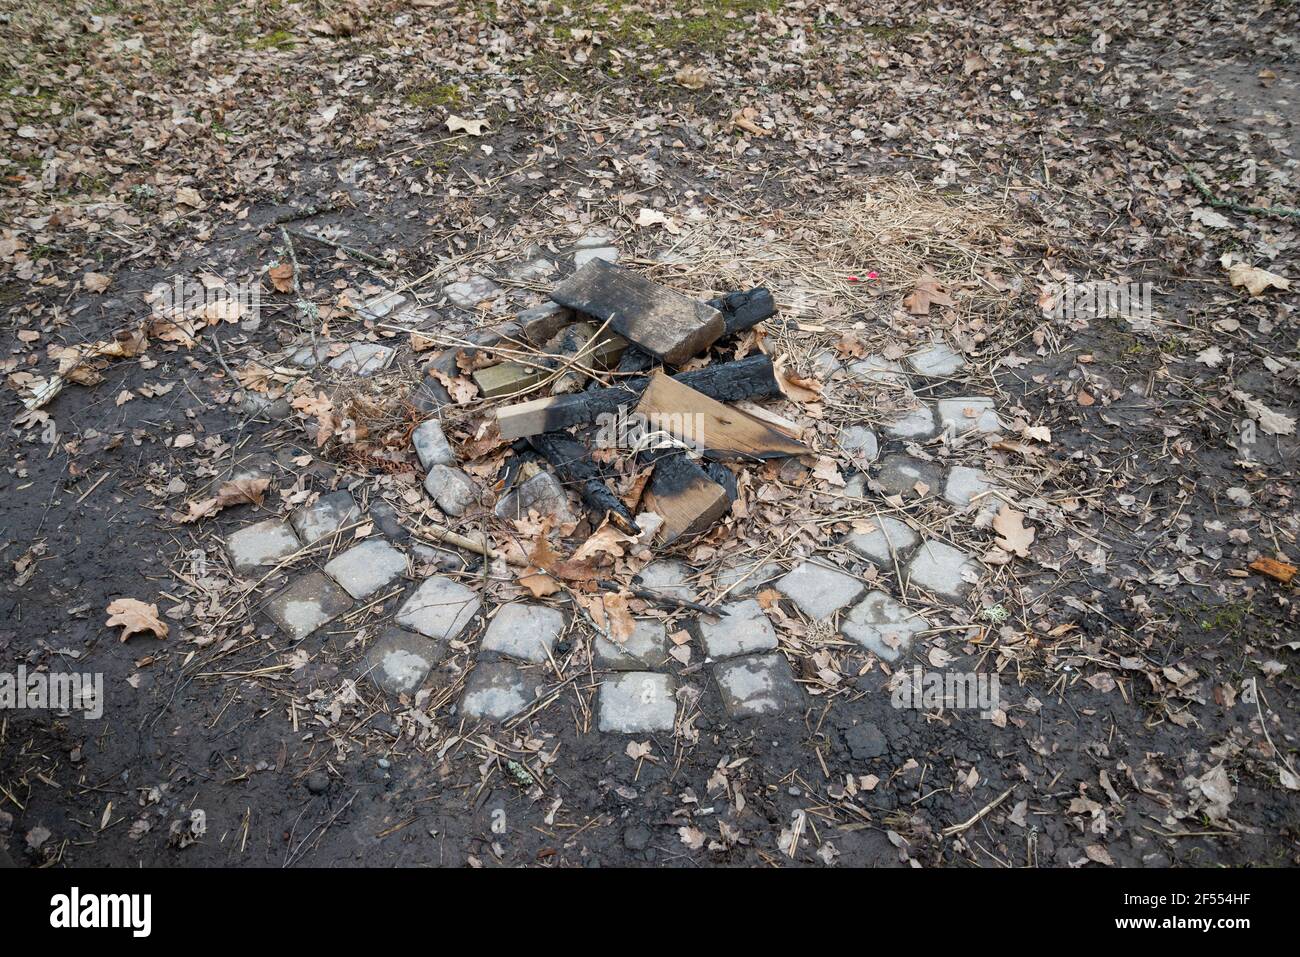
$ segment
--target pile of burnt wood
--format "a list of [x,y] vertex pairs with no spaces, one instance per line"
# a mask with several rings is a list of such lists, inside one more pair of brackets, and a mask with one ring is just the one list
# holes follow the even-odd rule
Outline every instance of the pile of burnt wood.
[[774,302],[768,289],[756,288],[701,302],[619,266],[595,258],[551,291],[551,302],[520,313],[515,321],[478,333],[471,348],[454,349],[435,360],[443,379],[467,370],[484,398],[500,398],[545,389],[546,397],[500,406],[495,413],[501,437],[515,443],[516,452],[535,451],[547,460],[563,484],[577,490],[598,521],[607,518],[629,534],[639,532],[632,510],[612,490],[590,449],[613,443],[653,469],[638,508],[664,518],[657,537],[661,544],[702,532],[727,513],[737,493],[735,477],[724,461],[752,461],[808,454],[794,425],[752,403],[781,393],[771,359],[760,353],[735,361],[715,361],[686,372],[673,372],[774,314]]

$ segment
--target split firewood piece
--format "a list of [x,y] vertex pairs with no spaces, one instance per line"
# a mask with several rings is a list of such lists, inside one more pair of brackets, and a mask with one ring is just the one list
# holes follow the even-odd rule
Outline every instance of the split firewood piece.
[[679,365],[711,346],[726,331],[723,315],[715,308],[601,259],[594,259],[554,289],[550,297],[557,303],[601,320],[608,320],[615,332],[669,365]]
[[563,434],[548,433],[531,437],[528,442],[552,464],[563,483],[576,488],[584,502],[604,517],[607,513],[619,530],[631,535],[639,534],[640,530],[632,513],[604,483],[587,447]]
[[725,335],[747,330],[775,314],[775,303],[769,290],[763,287],[756,287],[749,290],[733,292],[716,299],[708,300],[707,304],[719,310],[724,315]]
[[675,452],[658,457],[644,501],[644,508],[660,515],[665,520],[657,535],[659,542],[664,545],[682,537],[696,535],[706,530],[728,513],[731,505],[731,498],[724,487],[715,481],[683,452]]
[[[605,415],[616,415],[622,407],[625,411],[635,404],[648,381],[638,378],[617,386],[569,395],[543,398],[515,404],[496,410],[500,436],[507,441],[551,431],[561,431],[576,425],[591,423]],[[756,355],[734,362],[717,364],[673,377],[709,397],[729,401],[770,397],[780,394],[771,361],[766,355]]]
[[745,459],[760,460],[809,454],[810,448],[746,414],[719,402],[657,371],[642,395],[636,411],[646,418],[650,430],[665,432],[704,451],[711,457],[725,459]]
[[1249,566],[1252,570],[1285,584],[1290,584],[1297,572],[1297,566],[1265,557],[1261,557],[1252,562]]
[[[606,368],[615,363],[627,345],[626,340],[606,331],[591,345],[599,329],[591,322],[573,324],[563,329],[547,344],[545,355],[503,361],[474,371],[471,376],[484,398],[494,398],[519,392],[537,385],[571,362],[585,368]],[[570,368],[557,378],[553,391],[576,392],[585,383],[587,376],[577,368]]]

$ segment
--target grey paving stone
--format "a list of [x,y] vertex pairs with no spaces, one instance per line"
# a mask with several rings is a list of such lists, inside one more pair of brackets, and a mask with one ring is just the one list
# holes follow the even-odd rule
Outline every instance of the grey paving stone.
[[597,637],[594,644],[594,662],[597,668],[622,671],[633,670],[651,670],[662,667],[668,657],[668,641],[666,629],[662,622],[650,619],[637,619],[633,633],[622,646],[602,636]]
[[614,244],[615,238],[613,234],[607,231],[598,229],[586,234],[574,243],[574,249],[609,247]]
[[291,404],[287,398],[272,399],[251,391],[244,391],[240,393],[239,404],[240,411],[247,415],[273,420],[282,420],[289,417],[293,411]]
[[561,611],[544,605],[522,602],[515,602],[500,607],[490,621],[480,647],[481,651],[489,651],[527,661],[539,663],[548,661],[548,654],[565,628],[565,616]]
[[514,282],[525,282],[542,279],[553,275],[556,269],[555,264],[548,259],[540,255],[513,268],[508,275]]
[[870,382],[894,384],[906,383],[906,375],[902,365],[895,361],[886,359],[879,355],[868,355],[848,366],[848,372],[857,379]]
[[432,576],[421,583],[395,614],[395,621],[400,626],[437,640],[457,638],[480,610],[480,598],[473,589],[443,576]]
[[417,562],[436,566],[439,570],[459,571],[468,567],[470,563],[469,559],[459,551],[427,545],[422,543],[413,543],[411,548]]
[[268,454],[257,454],[244,457],[230,465],[229,469],[221,476],[220,482],[254,480],[273,477],[277,467],[275,459]]
[[236,571],[242,574],[257,570],[261,566],[274,564],[303,547],[291,527],[280,519],[269,519],[240,529],[228,536],[225,544],[232,563]]
[[467,679],[463,696],[460,703],[460,712],[467,717],[478,720],[502,721],[527,708],[536,699],[540,683],[513,663],[505,661],[479,661]]
[[745,656],[717,664],[713,669],[724,706],[729,716],[735,719],[768,715],[801,708],[804,704],[804,695],[792,676],[789,666],[782,656],[778,654]]
[[455,517],[460,516],[479,501],[479,492],[472,479],[462,471],[448,465],[436,464],[429,468],[424,484],[425,490],[445,514]]
[[322,496],[314,503],[303,506],[294,512],[291,519],[294,528],[304,543],[312,544],[355,520],[360,514],[352,494],[346,491],[337,491]]
[[624,733],[634,734],[673,730],[676,715],[675,682],[670,675],[634,671],[608,677],[601,683],[598,706],[599,730],[606,733]]
[[324,571],[337,581],[354,599],[364,599],[407,571],[407,560],[405,555],[382,538],[370,538],[341,553],[325,564]]
[[422,467],[427,470],[434,465],[452,465],[455,461],[455,456],[437,419],[431,418],[421,423],[412,433],[412,443]]
[[295,641],[300,641],[322,626],[350,609],[353,603],[346,593],[321,572],[312,571],[296,579],[270,599],[265,606],[266,613],[286,635]]
[[390,628],[368,649],[365,661],[366,672],[372,681],[383,690],[392,694],[409,694],[418,689],[439,657],[435,643],[428,638],[396,628]]
[[932,436],[937,428],[933,411],[927,403],[920,402],[914,408],[898,413],[885,423],[885,433],[891,437],[905,439],[920,439]]
[[848,479],[842,493],[845,497],[854,498],[865,498],[867,493],[866,484],[866,476],[863,474],[857,474]]
[[500,288],[495,282],[485,277],[476,275],[466,280],[450,284],[444,288],[443,292],[455,305],[471,310],[481,302],[496,295],[500,292]]
[[966,366],[962,356],[944,343],[936,343],[907,357],[908,363],[914,371],[922,375],[933,377],[942,377],[951,376]]
[[307,344],[297,348],[287,357],[287,363],[302,368],[314,368],[328,359],[333,343],[327,342],[321,342],[314,344]]
[[539,346],[548,342],[565,326],[573,321],[573,312],[557,303],[549,301],[518,313],[517,319],[524,336],[531,342]]
[[864,468],[870,463],[875,461],[879,452],[879,443],[876,434],[871,430],[863,426],[851,426],[841,431],[839,439],[840,448],[849,456],[850,460],[860,468]]
[[779,580],[775,587],[792,600],[806,615],[816,620],[828,619],[836,612],[856,600],[865,589],[864,583],[846,572],[811,561],[805,561]]
[[919,481],[927,487],[926,496],[938,494],[943,485],[943,472],[940,466],[905,454],[896,453],[886,456],[881,462],[875,480],[888,495],[900,495],[907,499],[916,499],[919,495],[916,485]]
[[812,356],[811,363],[812,371],[816,376],[824,381],[830,379],[833,374],[841,369],[843,365],[834,352],[830,350],[823,350]]
[[725,604],[720,607],[721,615],[716,619],[703,615],[693,621],[692,628],[700,639],[708,656],[719,659],[760,651],[775,650],[778,646],[778,639],[774,628],[757,600],[746,599],[741,601]]
[[888,570],[894,570],[896,557],[900,564],[905,560],[906,553],[919,542],[919,535],[903,521],[887,515],[876,515],[869,520],[876,526],[874,531],[853,533],[844,541],[851,549],[874,564]]
[[619,253],[617,248],[606,246],[591,248],[577,249],[574,254],[574,260],[575,268],[580,268],[595,258],[614,263],[618,261]]
[[981,497],[981,501],[989,497],[985,494],[993,489],[993,484],[987,475],[982,470],[965,466],[952,466],[950,470],[943,494],[944,499],[953,505],[962,508],[969,506],[977,497]]
[[[785,569],[777,563],[752,560],[738,563],[720,570],[713,577],[714,590],[718,593],[726,592],[728,598],[735,599],[752,593],[781,575]],[[735,582],[740,582],[736,587],[730,588]]]
[[577,518],[571,510],[564,489],[557,479],[549,472],[539,472],[512,490],[499,501],[494,511],[498,517],[513,519],[527,518],[531,509],[541,515],[552,515],[561,523],[576,522]]
[[358,316],[363,319],[375,320],[384,318],[407,305],[408,299],[405,295],[393,292],[386,292],[368,301],[357,310]]
[[1002,424],[994,411],[994,403],[991,398],[981,397],[959,397],[937,400],[936,404],[938,416],[941,426],[946,429],[951,424],[954,434],[960,435],[973,430],[988,433],[1000,433]]
[[938,596],[952,600],[958,600],[972,587],[967,578],[979,575],[979,565],[968,553],[938,541],[926,540],[919,546],[907,569],[907,582],[910,587],[919,587]]
[[915,635],[931,627],[927,620],[915,614],[883,591],[872,591],[841,620],[840,632],[886,662],[895,662],[907,651]]
[[367,376],[383,370],[390,364],[395,354],[394,348],[375,343],[350,343],[347,348],[331,359],[328,364],[330,368],[356,375]]
[[643,587],[671,596],[689,601],[697,601],[698,593],[695,585],[687,583],[689,579],[693,579],[696,573],[682,562],[674,559],[654,561],[641,570],[636,577]]

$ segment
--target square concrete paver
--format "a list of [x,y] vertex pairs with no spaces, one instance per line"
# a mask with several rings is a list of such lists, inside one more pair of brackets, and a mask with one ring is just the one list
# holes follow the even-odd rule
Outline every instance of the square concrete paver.
[[728,599],[735,599],[752,593],[781,575],[784,569],[777,562],[765,562],[760,564],[756,561],[740,562],[719,571],[714,575],[713,582],[714,589],[718,593],[725,591]]
[[906,553],[919,542],[919,535],[902,521],[887,515],[877,515],[869,520],[876,526],[874,531],[855,533],[849,536],[845,543],[854,551],[876,565],[888,570],[893,570],[896,557],[901,562]]
[[864,583],[846,572],[811,561],[805,561],[779,580],[775,587],[792,600],[806,615],[816,620],[828,619],[837,611],[858,599],[865,589]]
[[453,303],[463,308],[471,309],[484,300],[496,296],[500,291],[500,287],[494,282],[486,277],[475,275],[469,279],[451,284],[445,287],[443,291]]
[[599,730],[608,733],[641,733],[673,730],[676,715],[675,680],[669,675],[646,672],[627,672],[606,678],[601,685],[599,693]]
[[981,397],[960,397],[937,400],[938,417],[942,428],[952,428],[954,434],[960,435],[973,430],[988,433],[997,433],[1001,431],[1001,423],[994,410],[994,403],[991,398]]
[[479,492],[472,479],[465,473],[459,469],[444,464],[434,464],[429,468],[424,485],[425,490],[447,516],[458,517],[479,501]]
[[703,644],[706,654],[715,659],[726,658],[753,652],[775,650],[779,643],[774,627],[757,600],[746,599],[721,606],[721,614],[716,620],[702,614],[693,624],[693,628]]
[[927,403],[921,403],[913,408],[899,413],[886,422],[885,431],[891,437],[903,439],[916,439],[927,438],[933,435],[937,428],[933,411]]
[[265,565],[271,565],[298,551],[302,546],[291,527],[280,519],[269,519],[240,529],[228,536],[225,544],[232,563],[236,571],[242,574],[252,572]]
[[539,683],[514,663],[503,661],[479,661],[467,679],[460,707],[461,714],[476,720],[503,721],[528,707],[536,698]]
[[357,518],[360,512],[352,495],[346,491],[338,491],[321,496],[316,502],[302,507],[295,511],[291,519],[294,528],[304,543],[311,544],[333,533]]
[[886,359],[879,355],[869,355],[848,365],[848,372],[854,377],[864,381],[883,383],[904,383],[906,379],[905,371],[898,362]]
[[965,362],[961,355],[944,343],[936,343],[911,355],[906,360],[915,372],[928,377],[944,377],[953,375],[965,367]]
[[970,588],[973,582],[966,580],[978,576],[980,567],[973,557],[961,550],[935,540],[927,540],[920,545],[911,560],[906,573],[908,587],[918,587],[944,598],[958,601]]
[[330,368],[355,375],[368,376],[385,369],[395,356],[395,349],[375,343],[352,343],[339,354],[330,360],[328,364]]
[[727,714],[733,718],[745,718],[777,713],[800,708],[804,703],[803,693],[793,678],[788,664],[779,653],[742,657],[715,665],[713,670]]
[[863,426],[851,426],[842,430],[839,439],[839,446],[859,468],[863,468],[877,458],[879,451],[879,442],[875,432]]
[[641,585],[645,588],[688,601],[698,601],[697,587],[689,581],[696,577],[696,573],[683,562],[672,559],[654,561],[641,570],[637,576]]
[[982,470],[965,466],[953,466],[950,470],[943,494],[944,499],[954,506],[965,508],[978,496],[983,496],[993,488],[993,484],[987,475]]
[[365,661],[365,671],[375,684],[385,691],[394,694],[411,693],[418,689],[439,657],[436,644],[426,637],[394,628],[390,628],[368,649]]
[[270,599],[265,607],[266,613],[287,636],[296,641],[302,640],[322,626],[350,609],[353,603],[346,593],[320,571],[312,571],[296,579]]
[[431,638],[440,640],[457,638],[480,610],[480,596],[472,589],[444,576],[433,576],[423,581],[400,608],[394,618],[398,625]]
[[895,662],[904,654],[916,634],[929,628],[929,622],[911,611],[884,592],[872,591],[841,620],[840,632],[887,662]]
[[521,602],[514,602],[500,608],[491,619],[481,644],[481,649],[531,662],[540,663],[548,661],[550,651],[565,627],[565,615],[558,610],[544,605]]
[[355,599],[364,599],[407,571],[407,559],[403,553],[381,538],[373,538],[365,541],[336,556],[324,566],[324,571],[332,577]]
[[904,454],[898,453],[886,456],[881,462],[875,481],[889,495],[899,495],[906,499],[915,499],[921,495],[922,489],[918,489],[918,484],[924,486],[924,497],[939,493],[943,482],[943,470],[937,463],[930,462]]
[[661,667],[668,658],[668,642],[666,628],[662,622],[649,619],[638,619],[635,623],[633,633],[622,645],[602,636],[597,637],[594,644],[594,663],[598,668],[621,671],[634,670],[651,670]]

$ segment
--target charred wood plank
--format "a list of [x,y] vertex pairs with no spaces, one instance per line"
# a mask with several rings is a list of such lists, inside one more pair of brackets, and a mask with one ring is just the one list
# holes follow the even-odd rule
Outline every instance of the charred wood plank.
[[[638,377],[618,386],[569,395],[544,398],[516,404],[496,410],[501,438],[509,440],[567,428],[596,421],[600,416],[616,414],[620,408],[629,409],[635,405],[649,380]],[[727,402],[775,396],[781,394],[769,357],[759,354],[734,362],[716,364],[672,378],[711,398]]]
[[592,460],[586,446],[563,434],[545,433],[528,438],[532,447],[550,462],[562,481],[576,488],[585,504],[603,516],[608,515],[621,530],[629,534],[638,534],[640,530],[632,513],[604,483],[599,469]]
[[638,274],[599,259],[593,259],[552,291],[551,297],[555,302],[579,312],[607,321],[616,332],[648,353],[671,365],[678,365],[706,349],[724,333],[725,321],[718,310]]

